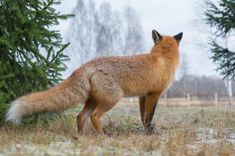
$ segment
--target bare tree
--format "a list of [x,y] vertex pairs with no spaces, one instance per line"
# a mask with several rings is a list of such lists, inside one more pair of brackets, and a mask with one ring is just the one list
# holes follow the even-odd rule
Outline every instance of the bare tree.
[[187,55],[184,53],[182,53],[180,63],[180,70],[179,68],[180,72],[179,70],[180,73],[180,77],[184,77],[188,75],[189,75],[189,64],[187,59]]
[[185,97],[187,95],[186,91],[187,89],[187,83],[189,72],[188,74],[189,70],[189,65],[187,60],[187,56],[184,52],[181,56],[180,69],[180,76],[183,81],[182,84],[183,82],[182,86],[183,84],[183,91],[185,93],[183,93]]
[[136,10],[129,6],[125,8],[124,12],[124,16],[126,25],[124,39],[125,37],[124,45],[124,49],[125,53],[129,55],[132,54],[139,52],[142,52],[144,49],[145,43],[143,37],[143,31],[142,27],[140,23],[140,20],[138,16]]
[[122,45],[121,36],[122,24],[119,16],[118,13],[112,11],[112,9],[109,3],[107,2],[103,2],[100,7],[98,11],[95,16],[96,34],[96,48],[97,56],[104,56],[118,54],[118,51]]
[[227,78],[227,79],[224,80],[225,86],[228,94],[229,100],[229,105],[232,105],[233,96],[232,85],[232,80]]
[[71,57],[71,62],[77,65],[78,64],[84,63],[91,55],[94,55],[94,47],[95,41],[94,31],[95,24],[94,26],[95,14],[95,8],[94,3],[92,0],[86,1],[82,0],[78,0],[77,5],[74,9],[72,13],[76,16],[75,17],[71,22],[67,37],[71,44],[70,49],[69,47],[68,52]]

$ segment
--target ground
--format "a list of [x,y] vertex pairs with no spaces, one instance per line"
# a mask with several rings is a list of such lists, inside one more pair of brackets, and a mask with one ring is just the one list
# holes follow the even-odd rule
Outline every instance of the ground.
[[25,155],[88,155],[143,155],[190,156],[202,156],[206,155],[211,156],[218,155],[224,156],[235,155],[235,107],[219,107],[183,106],[179,107],[173,106],[169,107],[163,106],[158,106],[156,110],[154,118],[155,134],[148,136],[144,134],[140,118],[138,106],[136,102],[126,103],[122,102],[117,105],[108,113],[103,117],[102,122],[108,131],[112,133],[112,136],[98,135],[94,130],[89,120],[86,124],[85,134],[79,135],[76,139],[76,126],[75,122],[77,114],[81,108],[81,106],[77,108],[65,111],[63,116],[52,121],[48,121],[44,119],[35,124],[22,125],[18,126],[9,125],[0,127],[0,155]]

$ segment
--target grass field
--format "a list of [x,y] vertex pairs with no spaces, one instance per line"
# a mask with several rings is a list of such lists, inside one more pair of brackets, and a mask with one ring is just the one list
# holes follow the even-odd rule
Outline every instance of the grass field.
[[143,155],[190,156],[196,155],[201,156],[207,155],[212,156],[231,156],[235,155],[235,107],[172,107],[158,106],[154,117],[155,133],[150,136],[145,135],[141,124],[138,106],[136,103],[123,103],[121,102],[107,114],[103,116],[102,121],[108,131],[112,133],[111,137],[103,135],[98,135],[94,130],[89,120],[85,125],[85,135],[79,135],[76,139],[76,124],[75,126],[76,115],[81,108],[78,108],[66,111],[62,118],[47,122],[44,120],[39,121],[36,125],[13,126],[11,125],[0,127],[0,155],[50,155],[138,155]]

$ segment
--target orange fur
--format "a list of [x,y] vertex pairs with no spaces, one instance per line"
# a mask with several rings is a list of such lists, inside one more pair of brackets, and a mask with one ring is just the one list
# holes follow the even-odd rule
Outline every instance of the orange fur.
[[178,53],[179,42],[173,37],[163,36],[161,40],[154,45],[150,53],[146,54],[131,56],[121,56],[103,57],[89,61],[73,72],[71,76],[60,84],[46,91],[30,94],[16,99],[12,104],[8,114],[8,120],[17,121],[22,117],[35,113],[57,111],[70,107],[80,102],[85,104],[84,108],[77,117],[77,123],[78,129],[81,133],[82,131],[84,123],[88,117],[91,117],[92,122],[96,130],[101,133],[106,133],[100,123],[100,117],[111,108],[123,97],[140,96],[140,106],[141,116],[146,132],[150,132],[151,128],[150,124],[158,100],[160,96],[168,87],[174,78],[175,72],[179,62],[179,51]]

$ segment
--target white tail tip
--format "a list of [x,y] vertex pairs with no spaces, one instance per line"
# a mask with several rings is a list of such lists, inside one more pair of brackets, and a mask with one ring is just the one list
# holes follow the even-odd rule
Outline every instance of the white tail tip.
[[19,124],[21,120],[22,117],[20,113],[20,109],[19,111],[21,103],[20,100],[17,100],[12,102],[10,107],[6,115],[6,120],[12,122],[16,124]]

